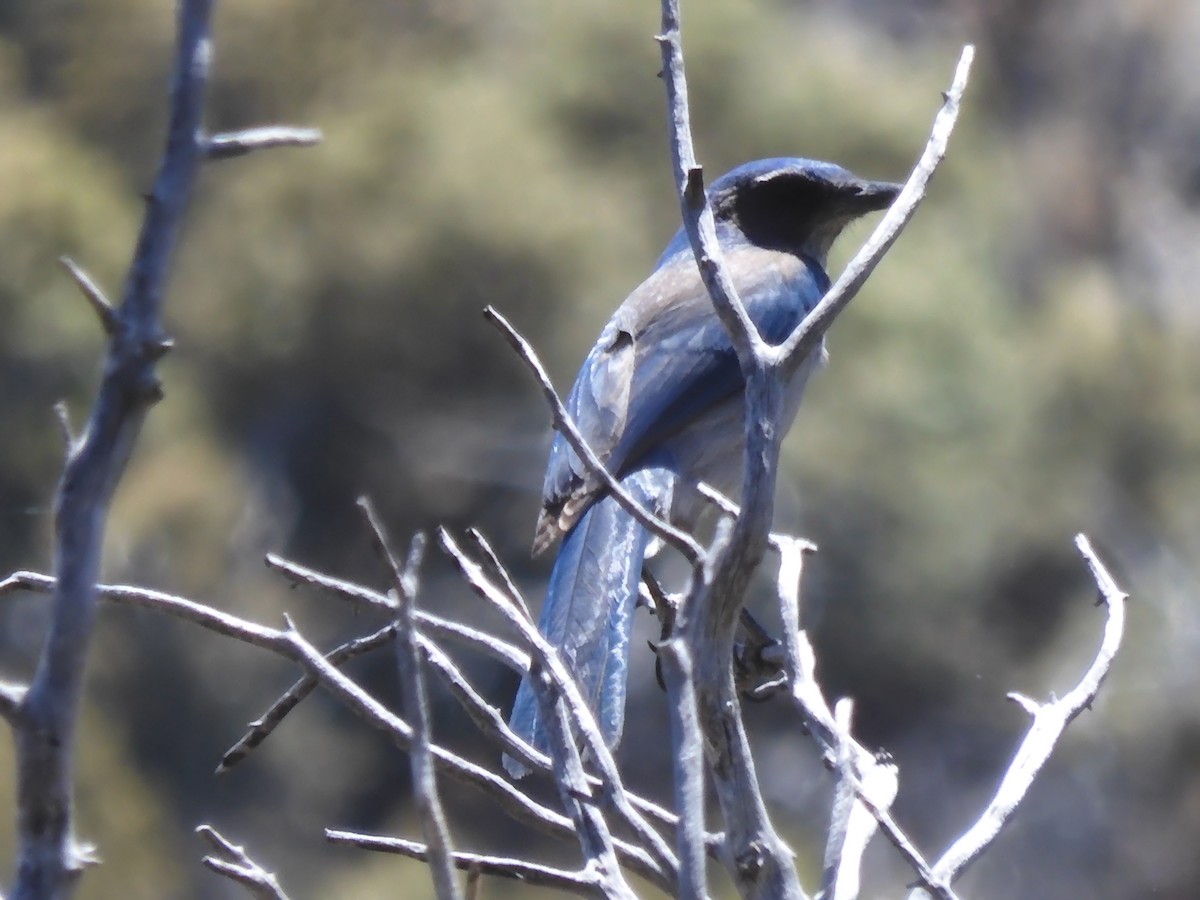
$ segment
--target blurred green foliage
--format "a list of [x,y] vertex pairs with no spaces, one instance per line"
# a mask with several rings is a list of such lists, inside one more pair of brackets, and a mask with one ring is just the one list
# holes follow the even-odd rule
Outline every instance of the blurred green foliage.
[[[1014,827],[969,878],[987,896],[1191,897],[1200,874],[1188,837],[1200,829],[1195,548],[1200,541],[1200,348],[1190,290],[1196,230],[1195,73],[1185,65],[1198,15],[1175,2],[1059,4],[739,2],[686,3],[685,36],[697,146],[710,175],[750,158],[787,154],[833,159],[872,177],[902,177],[922,145],[962,37],[980,42],[980,61],[952,150],[915,222],[830,337],[831,365],[814,383],[788,449],[778,522],[818,541],[806,595],[825,680],[858,700],[858,728],[902,763],[901,818],[933,854],[986,796],[1025,724],[1004,693],[1065,691],[1091,654],[1100,625],[1071,535],[1085,529],[1103,546],[1136,596],[1129,644],[1094,713],[1078,721]],[[178,256],[166,317],[179,347],[162,368],[168,398],[152,414],[113,511],[105,577],[173,590],[270,623],[290,609],[309,633],[331,641],[364,624],[271,578],[259,561],[271,549],[358,579],[383,582],[352,501],[370,492],[397,535],[438,524],[480,524],[535,598],[547,570],[526,560],[549,430],[537,390],[478,311],[493,303],[531,337],[563,388],[609,312],[648,269],[678,221],[668,172],[654,5],[630,1],[247,2],[220,7],[209,121],[219,130],[279,120],[322,127],[325,144],[214,165],[203,174]],[[296,896],[433,896],[421,867],[323,847],[325,825],[416,831],[407,809],[407,762],[334,706],[312,699],[239,771],[213,779],[218,755],[293,676],[281,663],[178,623],[109,608],[98,633],[80,766],[81,828],[107,862],[84,881],[81,897],[234,897],[201,869],[193,825],[209,820],[275,867]],[[48,564],[51,497],[63,450],[50,407],[65,397],[80,428],[97,378],[101,338],[55,258],[68,253],[117,296],[161,140],[172,33],[170,5],[142,0],[16,0],[0,8],[0,572]],[[792,723],[754,713],[762,770],[807,868],[817,864],[829,786]],[[0,606],[0,659],[15,678],[33,666],[45,604],[29,597]],[[464,847],[522,847],[529,842],[477,797],[450,795]],[[431,558],[423,602],[467,617],[480,615],[462,586]],[[629,744],[661,732],[661,697],[636,672]],[[908,876],[884,850],[870,875],[892,895]],[[391,662],[379,659],[354,670],[391,701]],[[475,665],[490,698],[507,703],[513,678]],[[642,782],[662,782],[652,750],[629,760]],[[446,739],[472,745],[448,707]],[[844,262],[869,226],[858,226],[838,250]],[[11,855],[11,823],[0,818],[0,850]],[[0,774],[0,808],[12,808],[10,779]]]

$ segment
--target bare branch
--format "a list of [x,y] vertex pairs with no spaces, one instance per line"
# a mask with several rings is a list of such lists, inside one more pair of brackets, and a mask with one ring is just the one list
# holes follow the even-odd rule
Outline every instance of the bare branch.
[[[986,850],[1012,816],[1067,727],[1085,709],[1090,708],[1111,667],[1123,636],[1127,595],[1122,591],[1095,552],[1086,536],[1081,534],[1076,537],[1076,546],[1090,569],[1107,609],[1107,617],[1101,644],[1096,657],[1077,685],[1063,697],[1040,705],[1026,699],[1022,705],[1032,718],[1031,726],[1008,768],[992,800],[976,822],[960,836],[932,867],[937,879],[949,884]],[[919,890],[909,896],[915,900],[922,895]]]
[[309,147],[323,141],[323,134],[319,129],[274,125],[246,129],[241,131],[212,135],[205,141],[204,148],[206,159],[216,161],[237,157],[259,150],[283,147]]
[[543,676],[539,661],[535,662],[532,677],[548,736],[556,783],[562,803],[571,817],[581,849],[587,861],[587,868],[596,871],[601,881],[601,890],[606,897],[624,900],[636,900],[618,865],[611,832],[587,784],[579,751],[572,736],[569,711],[562,692],[553,688],[551,678]]
[[110,337],[115,335],[120,325],[117,313],[101,289],[82,268],[67,256],[61,256],[58,261],[70,275],[97,316],[105,334]]
[[671,737],[675,763],[674,781],[676,806],[680,816],[676,843],[679,860],[679,898],[703,900],[707,895],[705,840],[705,818],[704,765],[702,739],[697,716],[691,657],[682,639],[675,637],[658,646],[657,651],[669,699],[668,707],[671,723]]
[[855,296],[911,219],[918,205],[924,197],[930,180],[946,153],[948,142],[957,122],[961,99],[966,88],[974,55],[974,46],[964,45],[949,91],[944,94],[944,103],[935,120],[930,137],[920,159],[898,197],[871,235],[817,306],[783,344],[772,350],[772,357],[789,373],[795,370],[816,347],[835,319]]
[[[209,630],[270,651],[303,665],[323,686],[404,751],[409,749],[412,729],[346,676],[295,632],[271,629],[172,594],[127,586],[98,585],[99,595],[118,603],[160,612],[193,622]],[[574,835],[570,819],[530,799],[505,779],[439,746],[433,748],[438,770],[490,796],[510,816],[555,837],[572,839]],[[502,641],[417,610],[419,627],[458,640],[510,662],[519,672],[528,669],[528,659]],[[642,848],[617,839],[614,844],[624,864],[643,878],[669,892],[674,881]],[[0,582],[0,594],[23,588],[44,593],[54,590],[54,578],[21,570]],[[650,802],[633,797],[629,802],[668,825],[674,825],[674,817]],[[710,848],[715,846],[715,838],[709,840]]]
[[525,613],[526,617],[532,620],[533,617],[523,596],[498,556],[486,538],[478,529],[472,527],[467,529],[466,534],[479,548],[491,565],[494,571],[494,575],[509,594],[515,604]]
[[0,596],[21,590],[44,594],[49,594],[53,593],[56,582],[53,577],[25,570],[18,570],[0,581]]
[[418,533],[413,537],[407,562],[402,567],[392,548],[386,531],[368,498],[358,500],[371,526],[376,548],[390,571],[398,600],[395,647],[398,673],[405,711],[413,727],[413,744],[409,751],[415,803],[428,849],[431,874],[439,900],[460,900],[462,893],[455,878],[451,861],[452,843],[437,788],[432,747],[432,731],[417,641],[414,610],[418,588],[418,573],[425,546],[424,534]]
[[242,846],[232,844],[210,825],[200,825],[195,831],[223,856],[209,855],[202,858],[202,863],[211,870],[246,887],[251,895],[266,900],[288,900],[275,875],[262,867],[249,857]]
[[[292,628],[278,636],[268,648],[301,662],[320,679],[323,686],[391,740],[399,748],[408,752],[412,743],[412,728],[388,710],[366,691],[327,662],[318,650]],[[434,746],[433,751],[439,770],[492,796],[508,814],[553,834],[572,838],[575,834],[570,820],[535,802],[499,776],[439,746]],[[613,842],[628,866],[660,887],[671,883],[670,877],[638,847],[621,842]]]
[[[880,824],[872,810],[889,808],[898,791],[898,768],[889,760],[872,766],[861,780],[855,770],[851,735],[852,701],[843,698],[834,706],[838,740],[837,783],[831,825],[827,839],[821,900],[854,900],[860,892],[862,859],[868,844]],[[873,803],[870,808],[860,800],[860,793]]]
[[[800,624],[800,592],[804,558],[813,546],[803,539],[783,538],[777,543],[781,556],[778,584],[781,615],[784,626],[784,665],[793,701],[808,732],[821,747],[826,762],[838,770],[842,785],[853,786],[856,805],[860,804],[879,824],[885,834],[933,894],[943,900],[955,900],[947,883],[935,876],[924,857],[887,811],[898,791],[898,771],[890,759],[880,759],[857,742],[849,732],[840,728],[817,680],[815,652]],[[861,813],[853,807],[847,815],[857,817]]]
[[[858,874],[857,868],[842,872],[847,865],[846,850],[851,814],[856,798],[851,754],[847,742],[839,741],[836,770],[838,775],[831,815],[831,823],[827,832],[823,867],[822,886],[817,896],[819,900],[851,900],[858,892],[847,894],[846,875],[857,882]],[[835,716],[840,735],[850,734],[852,700],[844,699],[839,701],[835,709]],[[843,890],[839,894],[839,883]]]
[[[441,676],[464,710],[480,730],[481,734],[507,753],[531,768],[546,772],[551,771],[551,762],[548,756],[536,750],[515,735],[496,709],[480,696],[445,652],[426,636],[418,633],[418,642],[426,662]],[[635,794],[629,794],[630,803],[664,827],[674,829],[678,823],[677,815]],[[704,834],[706,846],[715,848],[719,842],[718,836]],[[602,787],[601,779],[588,775],[588,785],[595,788]]]
[[[698,492],[723,512],[735,519],[741,515],[741,507],[724,494],[705,482],[700,482],[697,486]],[[818,545],[807,539],[781,533],[771,532],[768,536],[769,546],[783,554],[787,547],[797,546],[805,553],[814,553],[818,551]],[[781,568],[779,576],[780,581],[786,578],[790,578],[791,573]],[[797,583],[799,578],[799,570],[796,574]]]
[[[557,652],[546,640],[531,621],[519,611],[506,594],[485,576],[481,567],[464,553],[446,529],[439,529],[439,541],[458,566],[469,585],[508,619],[530,645],[533,670],[539,668],[553,690],[561,697],[586,748],[600,771],[604,796],[633,830],[666,872],[674,878],[678,862],[660,834],[652,828],[634,807],[625,788],[618,768],[591,711],[574,678],[561,660]],[[567,740],[574,744],[570,729],[565,732]]]
[[696,159],[691,135],[678,0],[662,0],[662,31],[655,37],[660,46],[670,122],[669,135],[674,174],[681,207],[681,217],[702,278],[718,314],[731,340],[744,373],[759,365],[764,358],[767,347],[751,319],[728,272],[716,233],[714,217],[706,196],[701,168]]
[[[319,686],[317,679],[309,674],[298,680],[257,719],[250,723],[249,731],[224,753],[215,773],[220,776],[239,763],[269,737],[291,711]],[[337,665],[390,643],[395,637],[395,625],[389,625],[371,634],[346,642],[327,654],[327,658],[332,664]]]
[[783,381],[767,368],[767,348],[750,319],[722,262],[713,220],[692,151],[678,0],[662,0],[662,28],[659,36],[670,116],[670,143],[685,228],[701,274],[716,311],[736,351],[745,382],[745,426],[743,510],[731,534],[724,532],[720,548],[715,543],[679,614],[678,626],[694,658],[697,711],[705,747],[727,833],[726,859],[740,895],[746,898],[794,900],[803,896],[790,849],[773,829],[759,787],[733,675],[733,644],[746,586],[764,551],[772,515],[783,403]]
[[515,758],[528,767],[547,772],[552,768],[550,759],[519,738],[509,727],[497,709],[489,704],[474,688],[447,654],[425,636],[418,634],[417,640],[425,661],[440,676],[482,735],[506,754]]
[[166,145],[146,209],[119,311],[114,313],[95,286],[72,265],[65,263],[95,310],[110,338],[102,383],[81,442],[71,448],[56,495],[55,550],[56,585],[50,624],[34,676],[22,703],[22,726],[14,730],[17,761],[18,811],[18,871],[12,900],[43,900],[65,896],[90,854],[76,845],[73,834],[72,757],[87,654],[95,616],[95,592],[108,507],[148,411],[162,394],[154,366],[169,345],[160,323],[164,286],[176,235],[201,158],[200,141],[204,95],[211,52],[208,34],[212,0],[187,0],[179,6],[177,47]]
[[268,567],[284,573],[295,584],[309,584],[349,600],[361,607],[374,607],[387,611],[390,615],[394,615],[396,603],[394,599],[375,590],[316,571],[272,553],[268,553],[265,558],[265,562]]
[[[519,673],[528,671],[529,659],[527,654],[507,642],[474,628],[417,609],[416,615],[421,630],[429,634],[448,639],[467,646],[501,662]],[[318,572],[273,554],[267,554],[266,565],[283,573],[295,584],[308,584],[349,600],[360,606],[384,609],[394,616],[395,602],[393,598],[367,587]]]
[[656,516],[640,504],[607,469],[585,440],[560,399],[533,348],[498,311],[488,306],[483,315],[498,328],[535,376],[552,411],[554,427],[567,441],[592,473],[599,477],[616,501],[645,528],[681,553],[695,567],[704,556],[704,550],[692,536]]
[[[690,598],[681,615],[690,645],[700,663],[696,677],[698,703],[716,788],[728,831],[732,856],[752,855],[768,868],[765,877],[748,878],[741,868],[733,873],[744,896],[798,896],[799,888],[787,848],[773,831],[762,802],[737,704],[736,684],[727,674],[744,591],[769,539],[779,447],[782,382],[805,360],[838,310],[849,301],[850,292],[860,287],[874,263],[858,263],[839,283],[839,294],[827,297],[779,350],[766,350],[718,281],[719,272],[706,271],[704,261],[719,270],[712,250],[701,246],[703,203],[696,198],[697,182],[682,158],[690,152],[682,52],[679,41],[677,0],[663,0],[663,58],[672,112],[672,148],[681,189],[684,223],[716,308],[736,349],[746,380],[746,440],[741,513],[725,553],[715,557],[707,588]],[[917,173],[926,180],[943,153],[965,81],[971,53],[966,50],[951,95],[951,116],[940,115],[926,153]],[[899,213],[885,217],[893,229],[876,247],[876,261],[899,232],[905,218]],[[793,611],[784,610],[789,636],[798,631]],[[799,650],[795,639],[788,654],[794,669]],[[913,203],[918,175],[905,191]]]
[[[455,866],[460,869],[513,879],[529,885],[551,888],[587,897],[602,896],[601,879],[591,867],[575,872],[529,862],[524,860],[460,852],[454,852],[453,859]],[[396,854],[422,861],[428,861],[428,848],[423,844],[398,838],[377,836],[327,829],[326,836],[331,843]]]
[[[112,602],[158,611],[189,620],[226,635],[239,619],[227,620],[216,610],[171,594],[133,586],[97,584],[97,595]],[[520,674],[529,670],[529,657],[503,640],[417,609],[417,618],[420,628],[434,635],[464,644],[504,663]],[[224,755],[219,771],[225,771],[234,766],[267,737],[294,706],[312,691],[318,680],[307,675],[295,683],[273,706],[251,725],[251,730]],[[394,627],[390,625],[372,634],[345,643],[328,654],[329,661],[336,665],[383,645],[393,637]],[[52,593],[55,582],[52,577],[29,571],[18,571],[0,581],[0,596],[16,590],[25,590],[45,594]],[[668,825],[673,825],[675,818],[661,808],[642,800],[643,808]],[[368,589],[333,579],[328,580],[339,585],[349,586],[359,595]]]

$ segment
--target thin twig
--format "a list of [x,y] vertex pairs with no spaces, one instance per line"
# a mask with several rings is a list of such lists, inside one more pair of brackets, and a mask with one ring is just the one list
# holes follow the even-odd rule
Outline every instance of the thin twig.
[[295,584],[308,584],[322,589],[348,600],[361,607],[373,607],[387,611],[390,615],[394,615],[396,603],[394,599],[373,589],[318,572],[273,553],[268,553],[265,558],[265,565],[284,574]]
[[210,825],[199,825],[195,831],[226,858],[210,854],[204,857],[201,862],[211,870],[246,887],[252,896],[269,900],[288,900],[275,875],[250,858],[242,846],[231,843]]
[[[166,613],[224,633],[235,625],[210,607],[167,593],[134,586],[101,584],[97,586],[98,596],[112,602]],[[500,661],[520,674],[529,670],[529,657],[508,642],[452,621],[418,610],[417,617],[420,628],[432,635],[461,643]],[[312,676],[307,676],[294,683],[223,757],[221,770],[226,770],[239,762],[271,732],[296,703],[311,691]],[[343,644],[328,654],[329,661],[335,665],[385,644],[394,634],[393,626],[389,625],[379,631]],[[0,596],[20,589],[45,594],[52,593],[56,580],[43,574],[21,570],[0,581]],[[659,807],[639,798],[634,803],[672,826],[675,819]],[[356,593],[367,590],[353,584]],[[330,579],[340,585],[349,584]],[[257,733],[264,728],[267,734]]]
[[[1059,741],[1066,728],[1083,710],[1091,707],[1110,669],[1123,637],[1127,595],[1119,587],[1084,535],[1080,533],[1074,541],[1091,572],[1107,610],[1106,624],[1097,655],[1077,685],[1062,697],[1043,704],[1018,695],[1009,695],[1033,717],[1030,728],[1015,754],[993,798],[976,822],[954,842],[932,867],[935,876],[949,885],[987,849],[1010,819]],[[915,900],[921,896],[919,890],[909,896]]]
[[[499,857],[463,852],[454,852],[453,863],[457,868],[516,880],[528,885],[545,887],[588,897],[602,895],[601,880],[592,868],[576,871],[564,870],[519,859]],[[424,844],[403,839],[327,829],[326,836],[331,843],[353,846],[362,849],[396,854],[422,861],[428,860],[428,849]]]
[[[499,661],[521,674],[529,670],[529,656],[506,641],[465,625],[418,609],[416,614],[421,631],[460,643]],[[307,584],[349,600],[357,605],[385,610],[394,616],[395,600],[387,595],[367,587],[316,571],[273,554],[268,554],[266,558],[267,565],[283,573],[295,584]]]
[[429,852],[429,866],[439,900],[461,900],[462,892],[454,876],[451,838],[438,792],[432,749],[432,731],[417,640],[414,610],[418,588],[418,574],[425,543],[424,535],[418,533],[413,537],[408,558],[403,567],[393,550],[386,530],[368,498],[362,497],[359,504],[370,524],[376,548],[390,572],[398,601],[395,644],[398,673],[405,710],[413,730],[413,741],[409,752],[416,809],[422,823],[422,830]]
[[278,125],[257,127],[234,132],[212,135],[206,141],[204,147],[206,158],[212,161],[223,160],[240,156],[259,150],[286,147],[310,147],[323,140],[323,133],[318,129]]
[[548,756],[538,751],[517,736],[507,724],[497,709],[491,705],[480,695],[446,653],[424,635],[418,634],[417,638],[424,660],[442,679],[456,699],[484,737],[506,754],[520,761],[523,765],[545,772],[550,771],[551,762]]
[[[418,642],[426,662],[441,676],[464,710],[480,730],[481,734],[502,750],[531,768],[546,772],[551,771],[551,761],[547,755],[538,751],[515,735],[499,712],[478,693],[453,662],[428,636],[418,633]],[[673,830],[677,825],[679,817],[660,806],[635,794],[629,794],[630,803],[664,827]],[[719,836],[704,834],[705,846],[714,847],[719,844]],[[602,788],[602,781],[594,775],[587,775],[589,787]]]
[[[318,680],[309,674],[299,679],[259,717],[249,724],[249,731],[224,753],[214,774],[222,775],[242,761],[273,733],[291,711],[318,687]],[[390,643],[395,637],[395,625],[389,625],[371,634],[348,641],[328,653],[327,658],[333,665],[340,665],[349,660]]]
[[[841,785],[853,787],[856,804],[861,804],[879,824],[881,829],[934,895],[944,900],[956,900],[948,884],[936,876],[920,852],[887,811],[898,791],[898,771],[891,759],[879,759],[845,731],[840,728],[816,677],[816,656],[805,631],[800,628],[800,596],[803,561],[812,545],[802,539],[784,539],[778,544],[781,557],[778,584],[781,618],[784,624],[784,666],[792,700],[808,732],[821,748],[826,762],[838,772]],[[858,815],[853,808],[848,815]]]
[[[831,812],[831,822],[827,831],[823,867],[822,886],[817,896],[818,900],[852,900],[854,894],[845,895],[846,886],[841,876],[846,862],[846,844],[848,839],[851,814],[856,798],[853,782],[852,757],[847,742],[841,741],[838,748],[836,770],[838,774]],[[840,733],[848,735],[850,731],[852,701],[845,699],[837,704],[835,714]],[[852,878],[857,878],[857,870],[849,873]],[[839,894],[839,883],[843,890]]]
[[509,594],[514,603],[532,620],[533,617],[521,592],[513,580],[497,554],[485,537],[477,528],[471,527],[466,530],[466,534],[479,548],[491,565],[494,575]]
[[820,341],[835,319],[855,296],[911,219],[926,192],[928,184],[945,155],[950,137],[957,123],[962,96],[967,86],[975,51],[969,43],[962,50],[950,88],[944,95],[944,104],[935,119],[930,136],[921,157],[905,185],[866,243],[860,249],[815,309],[808,314],[783,344],[772,350],[772,357],[788,373],[795,371]]
[[[895,799],[898,789],[898,769],[890,760],[877,762],[860,778],[856,771],[851,733],[852,702],[844,697],[836,703],[834,713],[838,739],[837,783],[831,825],[827,839],[821,900],[854,900],[860,892],[862,860],[869,842],[881,824],[871,810],[876,808],[887,809]],[[871,799],[872,807],[868,808],[860,798],[861,794]]]
[[68,404],[65,400],[59,400],[54,404],[53,411],[61,434],[67,460],[76,447],[76,435],[71,422]]
[[[714,504],[719,510],[735,519],[741,515],[741,507],[724,494],[705,482],[700,482],[696,487],[702,497]],[[786,547],[798,546],[806,553],[816,553],[819,549],[818,545],[810,540],[782,533],[772,532],[768,535],[768,545],[783,554]],[[781,568],[779,578],[783,578],[790,575]]]
[[[392,740],[395,745],[408,753],[413,739],[411,726],[392,713],[363,688],[328,663],[319,651],[291,627],[264,646],[300,662],[320,678],[322,685],[333,695]],[[507,813],[555,835],[572,838],[576,835],[570,820],[537,803],[496,774],[436,744],[432,749],[439,770],[492,796]],[[673,881],[642,849],[614,840],[614,847],[633,870],[654,883],[664,887]]]

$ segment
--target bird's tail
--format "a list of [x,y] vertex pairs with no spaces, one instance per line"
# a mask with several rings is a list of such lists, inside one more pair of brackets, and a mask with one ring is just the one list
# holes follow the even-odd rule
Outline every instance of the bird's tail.
[[[642,567],[650,535],[613,497],[606,495],[589,507],[564,540],[552,571],[538,629],[560,653],[596,718],[607,744],[612,748],[619,740],[623,726],[630,638]],[[531,680],[527,677],[521,681],[509,722],[513,730],[537,749],[548,753],[548,742]],[[667,468],[643,468],[624,477],[621,482],[638,501],[651,510],[667,507],[674,476]],[[506,756],[503,763],[511,775],[518,778],[527,771],[522,764]]]

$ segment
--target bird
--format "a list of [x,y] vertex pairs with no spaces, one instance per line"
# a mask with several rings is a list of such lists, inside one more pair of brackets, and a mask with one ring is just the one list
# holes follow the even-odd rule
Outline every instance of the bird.
[[[586,442],[616,479],[641,504],[680,527],[692,530],[707,506],[697,487],[703,482],[733,497],[741,485],[744,438],[744,381],[735,351],[704,286],[686,233],[681,228],[666,246],[650,275],[620,304],[583,363],[565,405]],[[651,535],[612,495],[559,433],[551,445],[533,546],[535,557],[561,539],[539,620],[539,630],[561,655],[596,718],[607,745],[615,748],[622,732],[632,623]],[[901,185],[862,179],[837,164],[787,156],[745,163],[712,181],[706,192],[727,268],[750,317],[766,342],[780,344],[816,306],[831,284],[826,267],[829,249],[844,227],[859,216],[891,206]],[[549,743],[529,674],[519,686],[509,720],[513,732],[545,753]],[[827,358],[823,341],[791,375],[785,390],[783,430],[791,428],[810,374]],[[526,766],[507,755],[502,762],[513,778],[525,775]]]

